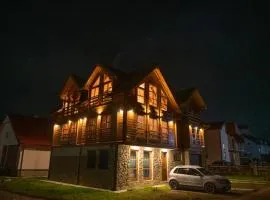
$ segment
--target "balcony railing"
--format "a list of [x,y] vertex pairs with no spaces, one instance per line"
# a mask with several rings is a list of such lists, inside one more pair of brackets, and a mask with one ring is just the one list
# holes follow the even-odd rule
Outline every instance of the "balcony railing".
[[112,99],[112,94],[110,93],[106,94],[102,94],[95,97],[90,98],[89,103],[90,108],[92,106],[96,106],[105,104],[111,101]]

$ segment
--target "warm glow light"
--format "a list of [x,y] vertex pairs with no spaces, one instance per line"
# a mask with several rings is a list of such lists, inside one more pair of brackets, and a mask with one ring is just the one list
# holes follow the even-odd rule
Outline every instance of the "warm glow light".
[[144,151],[152,151],[152,148],[148,147],[146,147],[145,146]]
[[203,132],[203,128],[200,128],[199,131],[202,132]]
[[119,112],[121,114],[123,114],[123,109],[120,109]]
[[199,128],[195,126],[194,129],[198,130],[197,129]]
[[131,110],[128,110],[128,112],[133,113],[134,112],[133,109],[129,109]]
[[58,124],[54,124],[54,129],[58,128],[60,126]]
[[168,152],[168,149],[161,149],[161,152]]
[[130,148],[133,150],[139,150],[139,146],[131,146]]
[[98,121],[99,120],[101,119],[101,115],[99,114],[97,117]]
[[173,124],[173,120],[169,121],[169,124],[172,125]]
[[84,121],[88,120],[87,119],[87,117],[84,117]]
[[71,124],[71,120],[69,120],[68,123]]
[[189,128],[192,129],[192,125],[189,125]]
[[97,112],[99,115],[103,112],[104,108],[105,107],[99,107],[98,109],[97,107]]

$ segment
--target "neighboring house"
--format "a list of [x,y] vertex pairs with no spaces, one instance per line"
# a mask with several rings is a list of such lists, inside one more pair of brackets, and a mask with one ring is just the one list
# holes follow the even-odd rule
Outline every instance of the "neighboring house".
[[258,142],[258,139],[254,136],[251,133],[248,126],[246,125],[240,125],[238,126],[242,134],[241,133],[242,138],[243,136],[244,142],[242,143],[244,147],[243,146],[244,151],[242,152],[240,156],[241,156],[241,160],[245,161],[246,160],[251,160],[249,161],[256,160],[260,160],[261,158],[260,154],[260,150]]
[[270,142],[267,140],[262,138],[258,138],[257,141],[258,141],[258,145],[260,154],[260,160],[264,162],[270,162]]
[[190,89],[185,89],[179,90],[176,94],[177,101],[180,106],[182,112],[182,116],[178,123],[177,130],[178,130],[179,142],[181,150],[185,152],[185,164],[188,164],[205,166],[206,163],[204,137],[204,127],[200,117],[201,112],[206,109],[206,105],[197,88],[192,88]]
[[129,187],[147,184],[158,184],[167,180],[169,171],[177,164],[183,162],[183,154],[177,150],[176,118],[179,118],[180,109],[171,91],[158,67],[140,69],[130,73],[126,73],[112,67],[96,66],[86,82],[79,82],[76,77],[70,76],[60,94],[60,98],[63,104],[61,108],[53,114],[54,125],[53,144],[50,166],[49,179],[88,186],[117,190],[124,189]]
[[0,135],[0,163],[1,167],[8,169],[11,176],[47,176],[49,167],[51,139],[49,121],[46,119],[34,117],[30,117],[15,115],[8,115],[5,119],[2,124]]
[[240,132],[237,126],[234,122],[227,122],[229,123],[221,122],[212,122],[207,124],[208,128],[206,129],[205,138],[205,142],[207,158],[207,164],[209,165],[211,164],[215,161],[219,161],[223,160],[229,162],[230,162],[234,165],[240,165],[240,161],[241,143],[243,142],[243,138],[240,136]]

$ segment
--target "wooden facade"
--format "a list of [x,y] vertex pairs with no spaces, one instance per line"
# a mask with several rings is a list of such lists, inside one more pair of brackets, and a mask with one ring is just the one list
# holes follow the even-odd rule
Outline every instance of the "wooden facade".
[[[125,73],[110,67],[96,66],[87,81],[80,83],[74,76],[70,76],[60,94],[62,105],[53,115],[54,126],[53,131],[53,142],[52,155],[49,179],[111,189],[113,190],[126,188],[129,185],[135,185],[139,182],[144,184],[146,180],[150,183],[158,183],[167,177],[169,170],[175,165],[168,162],[174,163],[173,157],[173,151],[177,146],[177,139],[176,118],[179,118],[180,113],[180,109],[175,99],[158,67],[153,67],[129,73]],[[107,163],[106,168],[107,173],[113,174],[107,185],[95,176],[105,170],[99,167],[101,163]],[[130,170],[130,162],[134,162],[135,158],[137,164],[136,173],[136,178],[129,178],[123,173]],[[155,163],[156,171],[149,163],[148,172],[152,174],[145,175],[146,169],[145,162],[146,156],[150,164]],[[62,164],[68,162],[68,160],[74,160],[74,164],[68,169],[64,170]],[[109,152],[107,161],[104,161],[104,157],[99,157],[105,150]],[[89,160],[93,160],[97,159],[97,165],[85,165]],[[81,181],[86,180],[86,175],[92,183]],[[161,154],[163,159],[161,163]],[[95,153],[91,152],[95,149]]]

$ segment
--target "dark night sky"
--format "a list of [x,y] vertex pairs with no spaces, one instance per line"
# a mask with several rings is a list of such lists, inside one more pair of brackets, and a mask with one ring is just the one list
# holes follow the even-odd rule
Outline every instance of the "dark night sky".
[[203,120],[234,120],[239,123],[249,124],[256,135],[269,135],[270,97],[269,90],[270,82],[268,70],[269,64],[269,34],[268,6],[261,1],[216,1],[212,3],[204,3],[200,0],[196,1],[188,0],[173,4],[139,4],[123,2],[118,4],[114,1],[110,4],[100,1],[95,4],[52,4],[53,1],[44,1],[40,0],[22,4],[11,2],[7,5],[1,5],[0,11],[1,19],[0,47],[1,51],[1,97],[0,116],[11,113],[46,115],[54,108],[57,102],[57,96],[68,75],[73,72],[86,78],[95,64],[100,63],[114,63],[117,67],[128,70],[135,67],[137,63],[147,60],[159,63],[164,74],[168,81],[174,88],[198,87],[208,106],[208,110],[203,114]]

